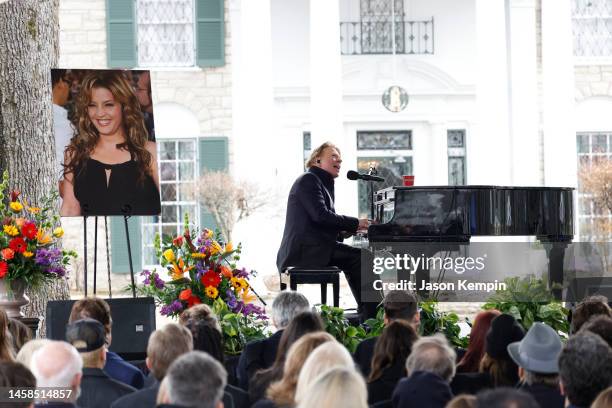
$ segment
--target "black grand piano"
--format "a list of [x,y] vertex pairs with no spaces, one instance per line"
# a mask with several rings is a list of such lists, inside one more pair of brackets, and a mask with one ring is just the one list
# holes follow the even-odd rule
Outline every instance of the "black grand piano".
[[[376,192],[374,201],[375,223],[368,228],[368,238],[371,246],[384,243],[412,242],[419,243],[469,243],[472,236],[535,236],[545,246],[549,262],[549,284],[563,281],[563,259],[566,246],[573,240],[573,188],[540,187],[460,186],[414,186],[410,187],[390,187]],[[422,274],[421,278],[428,279],[429,273],[425,271],[426,277]],[[558,298],[561,291],[553,291]]]

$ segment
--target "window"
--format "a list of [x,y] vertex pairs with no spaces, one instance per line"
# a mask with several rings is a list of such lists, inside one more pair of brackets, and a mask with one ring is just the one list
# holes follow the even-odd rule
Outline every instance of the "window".
[[183,232],[185,214],[189,214],[190,224],[198,226],[198,208],[194,192],[197,178],[196,139],[185,139],[171,140],[165,139],[157,143],[158,149],[162,211],[160,216],[143,217],[142,222],[143,252],[143,265],[151,266],[160,263],[156,257],[153,238],[157,233],[161,236],[170,236],[174,237]]
[[447,130],[447,137],[448,163],[448,185],[466,185],[466,162],[465,157],[466,153],[465,134],[465,130]]
[[609,57],[612,53],[612,3],[608,0],[572,0],[572,17],[574,44],[574,55],[580,57]]
[[[367,173],[371,167],[375,168],[379,176],[385,178],[384,182],[373,183],[374,191],[391,186],[401,186],[403,182],[402,175],[413,175],[412,154],[412,133],[409,129],[401,131],[357,131],[357,148],[358,152],[357,165],[359,173]],[[358,182],[358,210],[360,218],[370,217],[370,204],[368,188],[368,182]]]
[[[605,208],[601,208],[593,201],[592,196],[584,191],[582,184],[579,177],[578,190],[578,207],[579,241],[609,241],[612,237],[610,233],[612,229],[612,215]],[[578,164],[580,169],[593,165],[602,160],[612,160],[612,132],[594,132],[592,133],[577,133],[577,140]]]
[[196,66],[211,67],[224,65],[225,39],[225,26],[224,0],[107,0],[107,36],[108,66],[113,67],[129,68],[137,66],[144,67],[179,67]]

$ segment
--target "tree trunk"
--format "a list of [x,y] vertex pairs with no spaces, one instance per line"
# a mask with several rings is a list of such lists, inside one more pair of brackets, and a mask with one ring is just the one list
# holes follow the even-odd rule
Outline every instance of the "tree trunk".
[[[32,203],[37,203],[53,189],[57,188],[57,177],[54,177],[55,163],[50,71],[52,67],[56,67],[59,53],[58,45],[59,25],[58,20],[59,0],[14,0],[0,4],[0,172],[8,169],[11,186],[20,190],[25,198]],[[28,317],[44,317],[47,299],[69,299],[68,284],[62,280],[44,287],[37,293],[27,292],[31,302],[25,311]],[[44,335],[44,321],[42,321],[41,334]]]

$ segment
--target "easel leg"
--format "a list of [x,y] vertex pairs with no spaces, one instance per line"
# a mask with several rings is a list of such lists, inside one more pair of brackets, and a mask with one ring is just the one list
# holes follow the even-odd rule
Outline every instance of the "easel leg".
[[84,295],[86,298],[88,294],[87,291],[87,281],[88,283],[87,274],[88,269],[87,264],[88,263],[87,258],[87,216],[83,216],[83,221],[84,241],[83,239],[84,245],[84,263],[83,261],[84,269]]
[[97,290],[96,280],[97,282],[97,259],[98,237],[98,218],[96,215],[94,218],[95,221],[94,226],[94,263],[93,268],[94,266],[93,273],[94,277],[93,284],[93,293],[95,297]]
[[129,232],[128,224],[128,220],[129,216],[124,216],[124,222],[126,234],[127,247],[128,251],[128,255],[130,270],[130,275],[132,288],[132,292],[133,298],[136,298],[135,285],[134,272],[133,267],[131,250]]
[[108,235],[108,231],[107,216],[104,217],[105,227],[106,249],[107,266],[108,286],[109,294],[109,298],[112,299],[111,277],[110,268],[109,244]]

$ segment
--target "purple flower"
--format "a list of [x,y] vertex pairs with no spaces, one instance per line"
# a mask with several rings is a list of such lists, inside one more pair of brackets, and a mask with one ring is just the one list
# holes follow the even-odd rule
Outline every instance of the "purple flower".
[[250,274],[244,267],[235,271],[235,277],[242,278],[247,278],[251,275]]
[[238,306],[238,303],[236,298],[232,290],[229,288],[226,292],[226,297],[227,295],[226,302],[227,306],[229,307],[231,311],[235,313]]
[[35,263],[42,266],[49,266],[53,264],[61,261],[62,255],[61,250],[54,248],[49,249],[41,248],[36,253],[35,259]]
[[165,284],[165,282],[156,274],[155,273],[153,277],[154,279],[154,284],[156,288],[160,290],[164,288]]
[[66,272],[65,268],[61,266],[57,265],[51,265],[53,266],[49,266],[46,271],[48,273],[55,274],[60,277],[61,277],[65,276]]
[[159,313],[165,316],[169,316],[175,313],[180,312],[183,308],[183,306],[181,302],[177,300],[174,300],[171,304],[162,306]]

